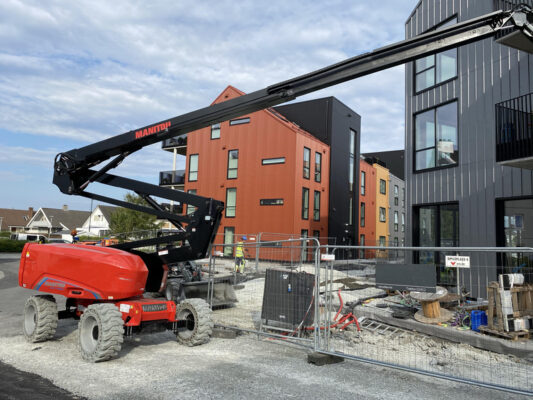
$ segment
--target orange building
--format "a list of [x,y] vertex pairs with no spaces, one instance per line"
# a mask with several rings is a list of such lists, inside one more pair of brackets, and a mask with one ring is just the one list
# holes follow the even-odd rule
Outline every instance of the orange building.
[[[185,191],[220,200],[225,203],[225,209],[219,232],[224,234],[223,243],[234,243],[236,234],[268,232],[320,237],[326,237],[328,232],[329,165],[330,147],[271,109],[266,109],[189,133],[186,140],[186,167],[182,187]],[[212,104],[222,102],[242,95],[244,93],[229,85]],[[215,243],[222,243],[220,236]]]
[[364,245],[371,246],[376,245],[376,173],[376,169],[370,164],[363,159],[360,159],[360,186],[359,209],[359,245],[364,246]]

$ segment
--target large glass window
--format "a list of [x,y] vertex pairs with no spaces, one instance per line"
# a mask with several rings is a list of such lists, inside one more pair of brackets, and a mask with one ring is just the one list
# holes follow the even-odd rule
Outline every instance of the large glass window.
[[311,178],[310,177],[310,152],[311,152],[309,148],[304,147],[303,158],[303,177],[307,179]]
[[225,216],[228,217],[235,217],[236,213],[236,193],[237,189],[235,188],[227,188],[226,191],[226,201]]
[[415,115],[415,171],[439,167],[443,167],[457,164],[458,160],[457,119],[457,101]]
[[402,213],[401,218],[401,231],[404,232],[405,230],[405,213]]
[[302,188],[302,219],[308,219],[309,217],[309,189],[307,188]]
[[211,126],[211,139],[216,139],[220,138],[221,126],[221,124],[219,123]]
[[399,215],[398,211],[394,211],[394,231],[397,232],[398,232],[399,228]]
[[360,205],[360,226],[363,227],[365,226],[365,203],[362,202]]
[[238,165],[238,155],[239,151],[237,150],[230,150],[228,153],[228,159],[227,178],[230,179],[236,179],[237,177]]
[[399,187],[398,185],[394,185],[394,205],[397,206],[399,205]]
[[[502,200],[497,202],[498,211],[496,215],[502,215],[498,218],[497,225],[497,238],[499,246],[512,247],[533,247],[533,198],[523,198],[525,199],[507,200]],[[498,270],[498,273],[520,273],[524,275],[526,283],[533,283],[533,259],[530,254],[524,253],[502,253],[501,255],[504,259],[502,265]]]
[[366,176],[366,175],[365,171],[361,171],[361,188],[360,193],[361,195],[365,195]]
[[[457,76],[457,49],[451,49],[440,53],[422,58],[415,61],[415,92],[419,92],[440,84]],[[457,23],[457,18],[454,18],[438,26],[436,29],[443,28]]]
[[[414,244],[421,247],[455,247],[459,246],[459,208],[457,203],[439,205],[423,206],[414,208],[415,225],[413,234]],[[418,262],[424,264],[435,264],[437,267],[437,283],[441,285],[450,286],[455,285],[456,274],[454,269],[445,268],[445,255],[453,253],[426,251],[421,251],[417,253]]]
[[196,181],[198,180],[198,159],[199,155],[198,154],[194,154],[189,156],[189,174],[188,178],[189,182]]
[[234,247],[230,245],[234,244],[235,228],[233,227],[225,227],[224,230],[224,244],[228,246],[224,246],[224,255],[228,257],[232,257],[233,255],[233,251]]
[[[189,215],[195,212],[197,208],[195,206],[187,204],[186,210],[186,214]],[[195,189],[191,189],[187,191],[187,193],[192,194],[197,194],[197,190]]]
[[321,182],[321,170],[322,158],[322,154],[318,152],[316,152],[315,155],[315,181],[317,182]]
[[314,210],[313,218],[315,221],[319,221],[320,219],[320,192],[318,191],[314,191],[314,207],[313,212]]

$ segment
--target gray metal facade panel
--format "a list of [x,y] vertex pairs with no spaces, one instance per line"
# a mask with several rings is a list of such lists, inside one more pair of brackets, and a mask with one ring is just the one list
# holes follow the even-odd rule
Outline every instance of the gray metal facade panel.
[[[414,70],[413,63],[406,65],[406,113],[405,162],[407,208],[406,245],[412,244],[412,205],[453,202],[458,200],[460,209],[460,246],[475,244],[490,246],[496,245],[495,201],[499,198],[533,195],[533,172],[495,165],[495,144],[494,105],[498,102],[533,92],[533,56],[495,44],[491,38],[459,48],[458,78],[445,84],[417,95],[413,93]],[[414,121],[413,114],[456,98],[459,105],[459,129],[458,133],[459,149],[459,166],[427,172],[414,173]],[[413,37],[456,14],[461,21],[493,11],[493,1],[465,0],[422,0],[406,24],[406,38]],[[488,277],[479,277],[484,281]]]

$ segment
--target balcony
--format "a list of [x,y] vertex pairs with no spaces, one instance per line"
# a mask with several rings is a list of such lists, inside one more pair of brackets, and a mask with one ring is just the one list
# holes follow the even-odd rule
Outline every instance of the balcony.
[[496,104],[496,161],[502,165],[533,170],[533,93],[532,93]]
[[176,170],[174,171],[164,171],[160,172],[159,185],[167,187],[171,186],[179,190],[184,190],[185,174],[185,170]]
[[182,155],[186,155],[187,139],[187,134],[185,134],[180,136],[167,139],[162,142],[162,149],[165,150],[173,152],[175,148],[176,149],[178,154]]

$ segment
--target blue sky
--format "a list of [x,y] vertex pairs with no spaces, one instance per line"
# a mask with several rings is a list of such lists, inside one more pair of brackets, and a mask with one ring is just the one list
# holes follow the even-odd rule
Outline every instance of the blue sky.
[[[90,209],[90,200],[81,197],[62,195],[52,181],[53,160],[57,153],[86,145],[123,132],[206,106],[229,84],[245,92],[250,92],[403,39],[405,22],[418,0],[287,1],[204,1],[36,1],[1,0],[0,5],[0,188],[0,208],[57,207],[67,203],[71,209]],[[307,95],[297,100],[335,96],[362,116],[361,146],[363,152],[404,148],[404,67],[398,67]],[[172,156],[155,144],[130,157],[113,173],[157,184],[159,171],[172,169]]]

